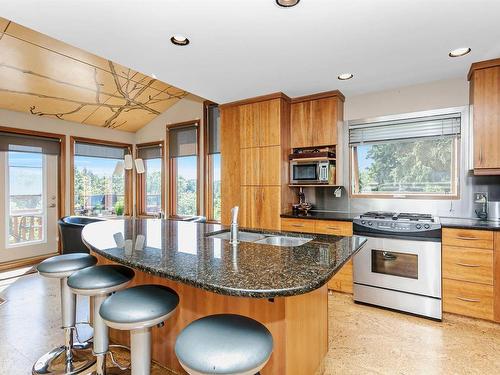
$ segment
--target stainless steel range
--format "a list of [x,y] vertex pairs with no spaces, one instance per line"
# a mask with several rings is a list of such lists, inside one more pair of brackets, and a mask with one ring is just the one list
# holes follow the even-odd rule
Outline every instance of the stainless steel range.
[[355,234],[366,236],[368,240],[364,247],[353,258],[354,297],[355,301],[389,308],[440,320],[442,316],[441,296],[441,226],[438,218],[431,215],[408,213],[376,212],[364,213],[353,220],[353,228]]

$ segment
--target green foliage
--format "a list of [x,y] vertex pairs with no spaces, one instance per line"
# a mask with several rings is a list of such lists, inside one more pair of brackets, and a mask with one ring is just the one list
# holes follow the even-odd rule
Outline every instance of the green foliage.
[[114,207],[116,216],[120,216],[123,215],[124,211],[124,202],[120,200],[116,202]]
[[187,180],[182,176],[178,176],[177,183],[177,214],[183,216],[193,216],[197,214],[197,183],[196,179]]
[[436,193],[450,193],[452,185],[452,159],[454,143],[452,138],[441,138],[439,139],[422,140],[403,142],[394,142],[370,145],[362,145],[368,149],[366,156],[369,161],[369,165],[359,173],[360,192],[413,192]]
[[220,220],[221,216],[221,181],[214,181],[213,184],[213,219],[218,220]]

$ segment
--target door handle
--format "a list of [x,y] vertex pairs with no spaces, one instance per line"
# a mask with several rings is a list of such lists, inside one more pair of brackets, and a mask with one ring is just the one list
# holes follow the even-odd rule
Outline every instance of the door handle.
[[475,240],[478,238],[472,237],[458,236],[455,238],[462,240]]
[[462,263],[459,262],[455,264],[461,266],[466,267],[479,267],[481,266],[476,264],[472,264]]
[[462,298],[464,297],[455,297],[459,300],[467,302],[473,302],[475,303],[480,302],[480,299]]

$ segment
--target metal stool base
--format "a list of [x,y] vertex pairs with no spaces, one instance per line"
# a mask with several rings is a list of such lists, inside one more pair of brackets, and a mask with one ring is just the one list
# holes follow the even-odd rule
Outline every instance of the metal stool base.
[[66,363],[66,350],[64,346],[61,346],[47,353],[38,360],[33,367],[32,372],[33,375],[71,375],[80,374],[84,372],[88,372],[90,368],[94,365],[96,361],[91,349],[86,349],[76,348],[72,350],[73,357],[70,368],[67,368]]

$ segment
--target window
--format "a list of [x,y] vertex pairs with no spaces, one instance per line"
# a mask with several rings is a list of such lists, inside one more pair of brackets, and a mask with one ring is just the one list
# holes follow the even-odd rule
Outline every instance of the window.
[[458,196],[458,154],[460,135],[461,113],[450,114],[413,118],[402,118],[372,123],[349,123],[349,138],[351,157],[351,192],[353,197],[359,196],[424,197],[447,198]]
[[219,109],[216,104],[209,102],[205,102],[205,111],[206,163],[206,175],[207,179],[206,190],[206,214],[209,221],[220,222],[221,216],[221,166],[220,143],[220,118]]
[[155,143],[141,144],[137,145],[137,153],[136,157],[142,159],[144,163],[145,172],[137,175],[137,185],[138,193],[137,195],[138,215],[158,215],[163,209],[163,142]]
[[199,121],[172,125],[167,128],[169,151],[169,212],[170,216],[175,217],[194,216],[199,214],[199,144]]
[[72,138],[73,154],[72,184],[73,212],[78,215],[91,216],[114,216],[129,215],[129,206],[131,189],[129,185],[129,172],[124,169],[124,156],[132,150],[130,145],[115,143]]

